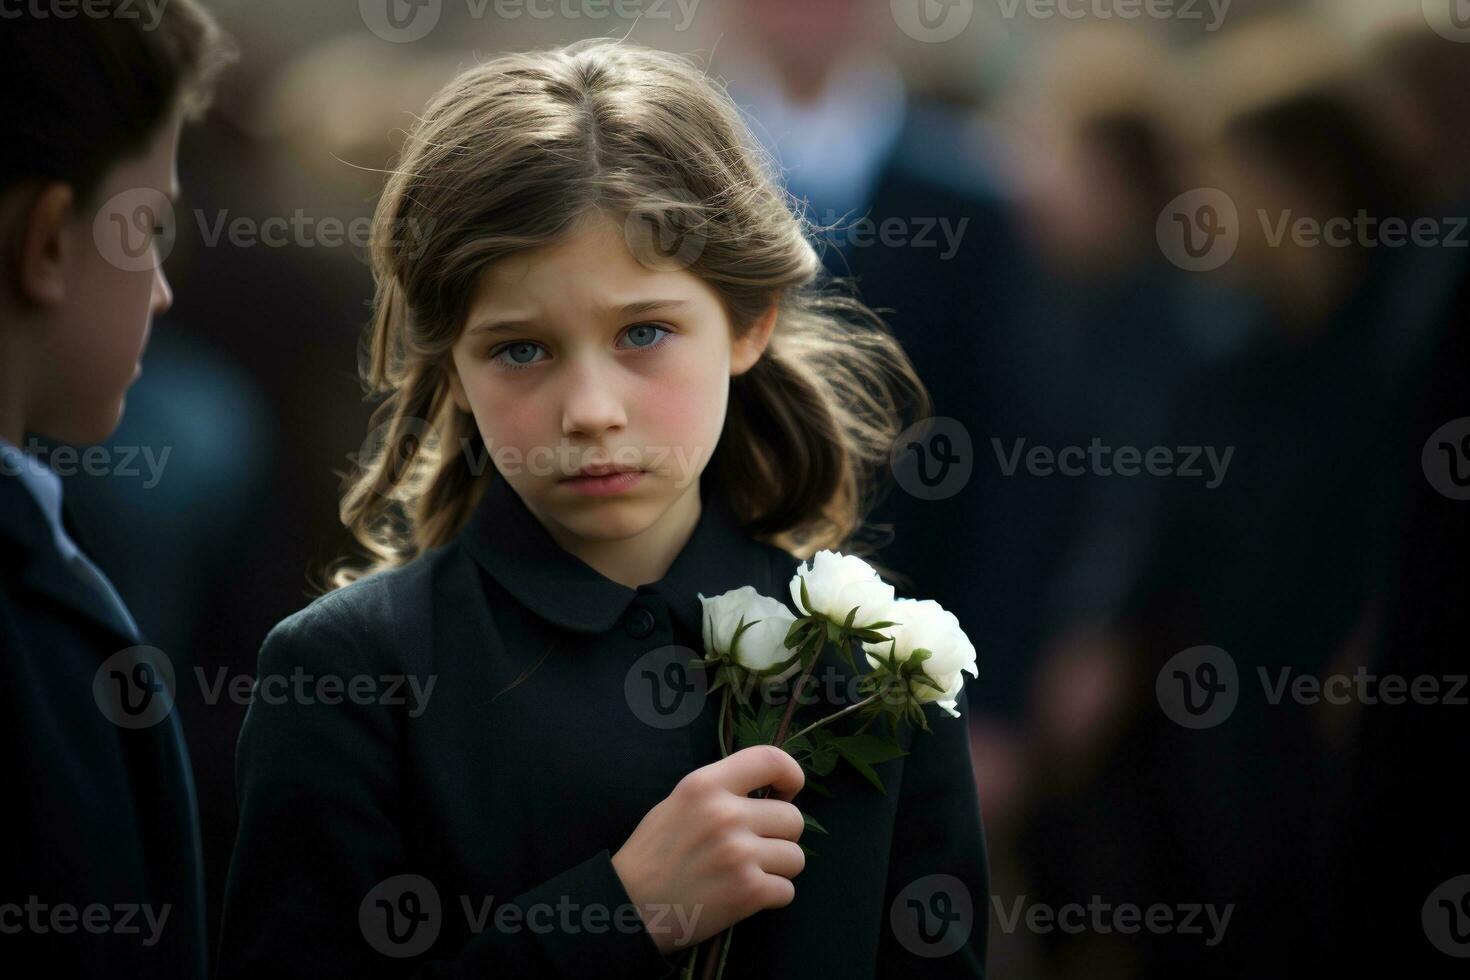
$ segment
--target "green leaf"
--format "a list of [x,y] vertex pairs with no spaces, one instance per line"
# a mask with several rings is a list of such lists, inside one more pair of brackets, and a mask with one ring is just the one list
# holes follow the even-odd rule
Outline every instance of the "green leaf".
[[818,833],[829,835],[829,831],[814,817],[803,810],[802,815],[806,829]]
[[831,740],[833,746],[847,757],[857,758],[868,763],[880,763],[901,757],[907,754],[896,742],[875,735],[864,734],[848,736],[836,737]]
[[813,750],[809,759],[809,765],[813,772],[820,776],[828,776],[835,767],[839,757],[835,748],[830,745],[824,745]]
[[846,750],[839,739],[834,739],[831,744],[841,756],[882,793],[886,795],[886,789],[878,775],[867,760]]
[[819,853],[798,842],[798,844],[805,856],[809,858],[819,856]]

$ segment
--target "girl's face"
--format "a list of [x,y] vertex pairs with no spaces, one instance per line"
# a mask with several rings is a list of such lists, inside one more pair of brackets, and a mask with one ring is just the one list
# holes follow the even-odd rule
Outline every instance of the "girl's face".
[[[640,264],[629,250],[621,224],[599,212],[562,241],[495,262],[482,273],[461,334],[452,351],[451,392],[459,409],[472,413],[496,469],[557,540],[611,541],[636,535],[653,526],[677,504],[680,512],[698,514],[698,478],[711,458],[725,422],[730,376],[748,370],[760,358],[775,320],[774,310],[737,342],[719,294],[687,269],[655,270]],[[586,466],[609,466],[640,471],[638,476],[599,489],[572,478]]]

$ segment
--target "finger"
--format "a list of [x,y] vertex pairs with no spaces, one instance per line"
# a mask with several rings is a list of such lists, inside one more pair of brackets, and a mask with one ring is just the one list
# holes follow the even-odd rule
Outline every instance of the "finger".
[[718,772],[718,784],[730,792],[743,797],[751,791],[769,785],[773,788],[772,795],[788,801],[796,795],[804,785],[805,775],[799,763],[785,751],[772,745],[759,745],[745,748],[712,765]]
[[760,837],[797,841],[806,827],[801,812],[793,803],[771,799],[747,799],[740,802],[747,826]]
[[790,879],[800,874],[805,865],[805,855],[798,844],[785,840],[762,838],[757,845],[757,863],[766,873]]

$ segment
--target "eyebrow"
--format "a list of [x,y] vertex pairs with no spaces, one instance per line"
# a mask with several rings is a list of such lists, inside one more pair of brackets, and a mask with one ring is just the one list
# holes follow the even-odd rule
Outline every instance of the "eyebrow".
[[[649,299],[629,303],[621,307],[605,308],[601,311],[605,316],[624,317],[637,315],[655,310],[675,308],[686,305],[686,300],[668,299]],[[468,333],[497,333],[518,330],[534,325],[535,321],[529,319],[488,320],[470,327]]]

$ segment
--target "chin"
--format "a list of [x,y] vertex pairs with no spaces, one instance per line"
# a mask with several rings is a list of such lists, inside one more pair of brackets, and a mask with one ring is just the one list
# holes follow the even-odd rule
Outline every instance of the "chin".
[[124,415],[125,402],[120,400],[113,411],[101,413],[90,417],[69,419],[57,424],[49,425],[41,423],[36,426],[36,431],[49,438],[62,443],[73,445],[90,445],[104,442],[116,431]]
[[619,540],[633,536],[647,529],[654,520],[648,502],[626,498],[586,498],[563,509],[561,524],[585,540]]

